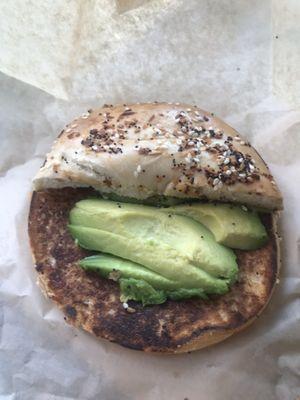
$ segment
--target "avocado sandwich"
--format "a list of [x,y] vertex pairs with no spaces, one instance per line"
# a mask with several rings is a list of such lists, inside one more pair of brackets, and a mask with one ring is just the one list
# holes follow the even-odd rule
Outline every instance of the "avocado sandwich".
[[232,128],[211,114],[189,104],[155,103],[113,106],[108,104],[83,114],[65,127],[56,140],[43,165],[35,176],[28,223],[30,241],[39,283],[43,292],[61,308],[68,322],[97,336],[130,348],[149,352],[180,353],[199,349],[223,340],[246,327],[257,318],[268,302],[278,278],[280,260],[277,230],[277,216],[282,207],[282,197],[267,166],[255,149]]

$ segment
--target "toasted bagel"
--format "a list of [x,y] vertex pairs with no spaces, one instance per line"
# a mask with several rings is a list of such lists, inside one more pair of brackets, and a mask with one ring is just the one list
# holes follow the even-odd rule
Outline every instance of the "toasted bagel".
[[168,301],[164,304],[145,307],[130,301],[131,313],[124,309],[120,301],[119,287],[117,283],[101,277],[93,272],[86,272],[79,267],[78,260],[92,253],[77,246],[67,230],[69,212],[76,202],[91,195],[97,195],[96,190],[89,188],[67,188],[47,189],[33,192],[29,216],[29,236],[39,283],[45,295],[54,301],[64,313],[68,322],[89,332],[98,337],[106,339],[132,349],[142,350],[147,352],[180,353],[199,349],[221,341],[243,329],[255,320],[267,304],[274,288],[279,270],[279,248],[277,236],[277,216],[275,212],[263,215],[262,220],[268,232],[269,240],[265,247],[252,251],[236,251],[239,268],[239,279],[227,294],[206,300],[194,299],[182,301]]

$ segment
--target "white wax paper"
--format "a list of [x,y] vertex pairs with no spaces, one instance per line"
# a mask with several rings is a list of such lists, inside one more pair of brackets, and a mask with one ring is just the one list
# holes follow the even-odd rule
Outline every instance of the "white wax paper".
[[[99,400],[216,400],[263,399],[296,400],[300,394],[300,286],[299,263],[300,229],[300,93],[299,82],[300,4],[298,0],[188,0],[87,0],[45,1],[15,0],[0,2],[0,72],[0,102],[1,149],[0,166],[0,236],[0,312],[0,400],[17,400],[92,399]],[[52,141],[67,122],[90,107],[104,103],[147,101],[151,100],[186,101],[215,112],[251,140],[268,163],[283,193],[285,209],[281,221],[283,241],[283,264],[280,281],[269,305],[261,317],[247,330],[218,345],[190,354],[171,356],[150,355],[126,349],[95,338],[66,324],[61,313],[41,293],[37,285],[27,235],[27,219],[32,179]]]

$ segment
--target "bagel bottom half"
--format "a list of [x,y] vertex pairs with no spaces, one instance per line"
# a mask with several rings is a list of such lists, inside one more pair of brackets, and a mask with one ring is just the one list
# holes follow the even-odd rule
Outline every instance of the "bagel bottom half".
[[92,253],[76,246],[67,229],[69,211],[77,201],[95,194],[94,190],[85,188],[79,189],[65,188],[33,192],[29,216],[29,235],[39,283],[43,292],[61,308],[68,322],[97,336],[130,348],[148,352],[181,353],[199,349],[221,341],[246,327],[257,318],[268,302],[276,282],[279,266],[279,247],[277,237],[277,217],[275,213],[262,215],[262,220],[269,234],[269,241],[263,248],[252,251],[236,251],[239,268],[239,279],[227,294],[206,300],[194,299],[182,301],[168,301],[164,304],[144,307],[137,303],[129,302],[135,312],[126,311],[119,299],[119,288],[116,282],[102,278],[94,272],[86,272],[78,266],[78,260]]

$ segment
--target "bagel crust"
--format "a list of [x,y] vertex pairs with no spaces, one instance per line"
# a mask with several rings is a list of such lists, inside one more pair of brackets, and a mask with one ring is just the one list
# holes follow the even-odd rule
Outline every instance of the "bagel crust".
[[89,196],[98,194],[95,190],[90,188],[67,188],[34,191],[32,197],[29,218],[29,236],[39,283],[44,293],[56,303],[64,313],[68,322],[97,336],[130,348],[148,352],[177,353],[196,350],[223,340],[244,328],[256,319],[268,302],[276,282],[279,265],[279,248],[276,234],[277,226],[275,213],[262,215],[262,220],[268,232],[269,241],[263,248],[253,251],[235,251],[239,267],[239,278],[227,294],[207,300],[195,299],[180,301],[168,300],[165,304],[144,307],[134,302],[129,302],[129,307],[126,311],[119,299],[119,288],[117,283],[111,280],[101,278],[97,273],[83,271],[77,263],[80,259],[92,253],[77,246],[67,230],[69,212],[76,202]]
[[56,141],[44,164],[34,179],[35,190],[42,190],[50,188],[75,187],[92,187],[103,193],[111,193],[142,200],[156,195],[170,197],[204,199],[239,203],[272,211],[282,209],[282,197],[268,168],[256,150],[231,127],[211,114],[196,107],[184,104],[154,103],[128,105],[108,106],[89,111],[66,126]]

